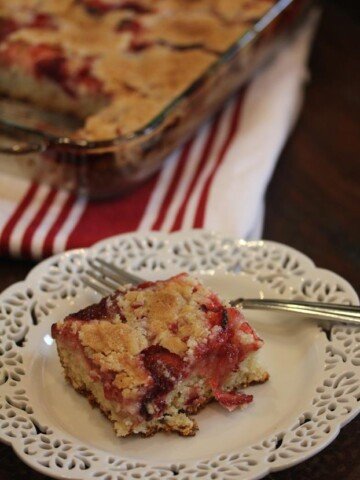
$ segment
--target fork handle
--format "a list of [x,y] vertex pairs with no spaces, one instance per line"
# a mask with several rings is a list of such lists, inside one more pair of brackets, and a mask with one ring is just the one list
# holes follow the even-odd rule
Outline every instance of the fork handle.
[[352,324],[360,325],[360,306],[327,303],[323,303],[300,301],[292,301],[272,299],[246,299],[240,298],[230,302],[231,306],[241,307],[245,309],[270,310],[275,311],[282,311],[304,316],[321,318],[335,322],[346,322]]

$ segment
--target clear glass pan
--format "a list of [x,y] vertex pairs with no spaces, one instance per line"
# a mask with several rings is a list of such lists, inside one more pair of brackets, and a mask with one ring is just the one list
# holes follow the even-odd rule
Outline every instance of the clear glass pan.
[[[42,111],[32,105],[0,97],[0,170],[67,189],[94,198],[101,198],[123,194],[153,174],[160,166],[169,153],[193,134],[203,121],[220,108],[224,101],[240,87],[289,40],[291,34],[307,15],[311,0],[279,0],[252,28],[243,35],[203,74],[157,116],[143,128],[130,134],[105,141],[74,141],[68,135],[79,126],[73,118]],[[38,129],[39,123],[48,125],[46,129]]]

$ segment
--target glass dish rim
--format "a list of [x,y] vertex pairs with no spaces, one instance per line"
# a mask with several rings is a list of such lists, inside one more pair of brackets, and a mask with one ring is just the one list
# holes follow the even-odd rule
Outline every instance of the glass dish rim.
[[119,145],[149,134],[165,121],[168,116],[174,111],[177,106],[183,102],[207,80],[216,71],[236,54],[257,38],[265,28],[296,0],[277,0],[256,23],[249,28],[218,57],[207,69],[179,94],[174,98],[154,117],[149,122],[139,129],[133,131],[110,139],[98,140],[77,140],[67,136],[57,136],[35,128],[27,127],[12,122],[5,119],[0,119],[0,128],[2,127],[8,132],[14,133],[19,132],[23,134],[34,136],[45,142],[44,150],[49,146],[70,149],[82,150],[115,147]]

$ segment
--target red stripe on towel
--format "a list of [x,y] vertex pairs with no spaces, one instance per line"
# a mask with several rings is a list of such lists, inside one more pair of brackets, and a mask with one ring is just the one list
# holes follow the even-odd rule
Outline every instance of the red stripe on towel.
[[142,218],[148,201],[156,184],[159,174],[157,174],[149,180],[125,196],[118,199],[112,199],[104,201],[97,201],[89,202],[78,223],[70,235],[67,242],[67,248],[76,248],[79,244],[83,247],[87,247],[106,237],[118,234],[136,230]]
[[193,225],[195,228],[199,228],[203,227],[204,223],[205,214],[209,193],[214,177],[224,158],[238,129],[241,108],[243,101],[244,96],[242,92],[237,101],[231,120],[230,128],[228,134],[222,147],[218,155],[216,162],[203,187],[200,198]]
[[53,187],[49,192],[44,199],[42,204],[38,211],[33,219],[26,229],[23,236],[21,244],[21,256],[30,256],[31,252],[32,238],[52,203],[57,192]]
[[35,183],[32,183],[25,194],[17,207],[13,213],[4,227],[1,234],[0,239],[0,252],[2,253],[9,254],[10,239],[13,231],[23,214],[32,201],[39,187],[39,185]]
[[48,256],[54,254],[54,241],[56,237],[62,226],[67,219],[72,208],[75,202],[76,198],[75,196],[71,194],[66,201],[63,206],[54,223],[47,234],[44,240],[42,252],[43,256]]
[[219,128],[221,117],[221,113],[215,116],[215,118],[210,130],[202,152],[201,158],[193,177],[186,192],[184,201],[180,208],[172,225],[171,231],[177,230],[181,228],[182,223],[190,197],[196,185],[196,183],[207,160],[210,152],[213,145]]
[[159,230],[162,225],[169,207],[181,180],[185,165],[188,159],[191,149],[193,145],[194,139],[191,139],[185,144],[183,148],[180,156],[178,160],[176,168],[172,179],[168,186],[168,188],[162,204],[159,211],[157,218],[152,227],[153,230]]

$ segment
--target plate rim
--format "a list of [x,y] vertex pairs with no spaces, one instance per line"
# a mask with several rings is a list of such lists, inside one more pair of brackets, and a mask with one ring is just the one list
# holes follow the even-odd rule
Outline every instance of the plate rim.
[[[311,270],[328,274],[335,280],[341,281],[354,303],[359,303],[356,292],[349,282],[333,272],[316,267],[315,263],[306,255],[293,248],[278,242],[265,240],[249,241],[240,239],[217,232],[197,229],[177,232],[169,234],[161,232],[133,232],[112,236],[99,242],[88,248],[75,249],[60,253],[42,261],[29,272],[24,281],[16,283],[4,290],[0,296],[0,304],[12,291],[23,290],[31,286],[32,281],[40,271],[44,271],[56,262],[64,262],[69,258],[78,255],[85,257],[90,254],[121,240],[138,237],[156,239],[168,244],[172,240],[179,240],[202,238],[210,238],[220,242],[229,239],[243,248],[258,248],[271,247],[289,251],[304,261]],[[270,464],[255,476],[244,476],[244,479],[252,479],[261,478],[271,472],[281,470],[295,465],[318,453],[336,438],[341,428],[354,418],[359,412],[360,406],[340,421],[334,423],[331,431],[320,445],[313,450],[303,452],[284,462]],[[44,474],[53,476],[55,478],[79,478],[72,473],[78,473],[69,471],[61,474],[52,471],[47,467],[43,467],[33,461],[34,457],[23,453],[19,448],[18,442],[11,439],[4,438],[0,428],[0,440],[12,447],[19,458],[32,468]],[[88,470],[83,470],[81,478],[90,478]],[[186,478],[186,473],[184,469],[184,476],[179,471],[179,478]],[[2,386],[0,381],[0,402]],[[167,473],[173,474],[171,468]],[[152,471],[155,466],[149,466]],[[141,471],[139,478],[143,478]],[[130,476],[125,478],[136,478]],[[209,270],[204,269],[204,273]]]

